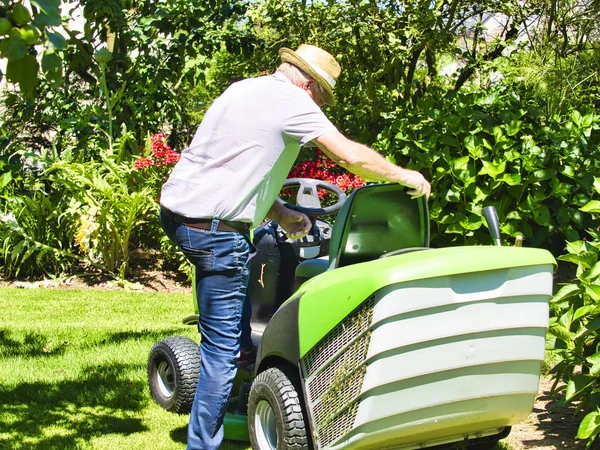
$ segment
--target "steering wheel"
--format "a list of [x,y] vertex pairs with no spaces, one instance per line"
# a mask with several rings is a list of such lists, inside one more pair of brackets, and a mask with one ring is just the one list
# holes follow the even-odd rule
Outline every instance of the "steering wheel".
[[[282,188],[293,186],[299,186],[296,198],[296,205],[284,201],[284,206],[291,209],[305,214],[309,216],[319,216],[331,214],[340,210],[346,199],[345,193],[338,187],[325,181],[305,178],[292,178],[285,181]],[[322,208],[318,193],[318,189],[322,189],[334,194],[337,198],[337,202],[329,207]]]

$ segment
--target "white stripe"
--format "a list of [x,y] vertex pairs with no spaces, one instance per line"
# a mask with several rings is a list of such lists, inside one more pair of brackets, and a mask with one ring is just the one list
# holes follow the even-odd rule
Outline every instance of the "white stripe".
[[309,61],[305,60],[305,62],[309,64],[310,67],[329,83],[333,89],[335,87],[336,81],[327,73],[324,70],[317,66],[313,64]]

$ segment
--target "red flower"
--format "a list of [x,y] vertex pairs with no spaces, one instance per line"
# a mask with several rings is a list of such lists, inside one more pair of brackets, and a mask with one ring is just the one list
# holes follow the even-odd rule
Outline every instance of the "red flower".
[[142,170],[152,166],[156,166],[158,167],[167,165],[168,166],[174,165],[180,158],[180,153],[175,152],[167,143],[167,137],[163,132],[152,135],[150,139],[150,155],[147,157],[143,157],[134,163],[134,168],[138,170]]
[[[319,150],[316,151],[317,159],[299,162],[291,169],[288,178],[312,178],[326,181],[339,187],[346,192],[361,187],[366,182],[354,174],[349,173],[339,166],[332,160],[325,155]],[[326,191],[319,191],[319,196],[324,198]]]

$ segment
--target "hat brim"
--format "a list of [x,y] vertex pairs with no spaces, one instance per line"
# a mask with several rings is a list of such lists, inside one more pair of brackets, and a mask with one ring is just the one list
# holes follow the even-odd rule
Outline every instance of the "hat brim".
[[282,62],[287,62],[299,68],[311,77],[315,79],[319,85],[323,89],[324,97],[324,102],[329,105],[334,106],[336,103],[332,87],[324,78],[320,75],[300,56],[293,50],[284,47],[279,50]]

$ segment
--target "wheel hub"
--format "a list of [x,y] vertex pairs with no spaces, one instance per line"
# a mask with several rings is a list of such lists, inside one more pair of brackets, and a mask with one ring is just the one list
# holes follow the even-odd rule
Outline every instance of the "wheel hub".
[[159,389],[161,394],[165,397],[171,397],[175,388],[174,372],[172,366],[165,361],[163,361],[158,364],[157,369],[157,385]]
[[260,450],[277,450],[277,431],[274,411],[269,403],[264,400],[262,400],[257,404],[255,418],[255,424],[257,443]]

